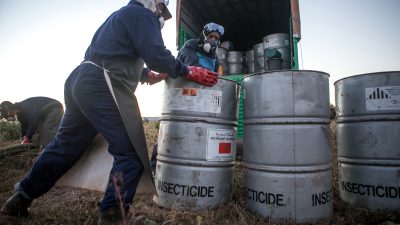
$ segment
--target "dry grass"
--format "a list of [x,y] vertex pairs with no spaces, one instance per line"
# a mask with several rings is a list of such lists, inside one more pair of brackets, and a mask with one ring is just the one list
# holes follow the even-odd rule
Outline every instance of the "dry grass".
[[[243,191],[243,167],[240,162],[237,162],[234,183],[233,201],[222,205],[212,210],[206,210],[198,212],[186,211],[178,211],[162,208],[153,203],[151,194],[140,194],[136,195],[132,209],[132,214],[128,219],[129,224],[164,225],[200,225],[223,224],[229,225],[278,224],[289,224],[287,223],[277,223],[250,213],[245,210],[245,200]],[[6,216],[0,215],[0,224],[96,224],[98,217],[98,203],[103,193],[67,187],[55,187],[46,194],[33,202],[31,209],[31,214],[28,218],[18,219]],[[329,225],[327,224],[378,224],[388,221],[400,223],[400,215],[394,213],[376,212],[372,212],[365,209],[356,208],[341,202],[338,196],[338,182],[336,160],[336,152],[333,132],[332,144],[334,147],[332,151],[333,162],[334,202],[334,212],[333,217],[317,224]],[[37,155],[38,150],[28,153],[11,156],[4,159],[0,160],[0,204],[2,204],[13,194],[13,185],[28,171]],[[145,126],[149,150],[155,142],[158,134],[157,125],[153,122],[147,122]],[[14,142],[0,143],[0,147],[19,142]]]

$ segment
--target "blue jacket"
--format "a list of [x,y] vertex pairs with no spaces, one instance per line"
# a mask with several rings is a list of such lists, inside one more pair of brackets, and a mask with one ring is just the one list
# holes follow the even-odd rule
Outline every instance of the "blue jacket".
[[109,16],[106,21],[102,24],[96,32],[85,54],[85,60],[100,61],[100,60],[119,61],[127,61],[134,60],[140,57],[143,59],[149,69],[159,72],[166,73],[174,78],[187,75],[189,71],[187,66],[173,56],[170,51],[166,49],[162,37],[160,27],[160,22],[153,12],[148,9],[144,8],[142,4],[136,1],[132,0],[127,5],[123,7]]
[[186,64],[192,66],[196,66],[206,68],[212,71],[217,72],[218,72],[219,62],[217,57],[215,53],[214,55],[210,56],[209,57],[199,45],[200,40],[198,39],[192,39],[185,42],[185,43],[178,53],[177,58]]
[[21,136],[27,136],[30,140],[35,133],[38,127],[40,119],[42,119],[45,115],[43,114],[45,107],[52,103],[57,103],[61,104],[57,100],[46,97],[32,97],[14,104],[18,110],[17,116],[18,120],[21,124]]

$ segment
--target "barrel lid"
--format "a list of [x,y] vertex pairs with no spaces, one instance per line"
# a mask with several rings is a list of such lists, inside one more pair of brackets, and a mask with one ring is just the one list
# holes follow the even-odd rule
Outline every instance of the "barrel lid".
[[274,73],[289,72],[287,71],[298,72],[314,72],[324,74],[330,77],[330,74],[329,74],[325,72],[314,70],[299,70],[288,69],[284,70],[278,70],[263,72],[254,73],[249,75],[244,76],[241,81],[243,82],[244,79],[248,77],[255,76],[264,75],[264,74],[266,75]]
[[375,72],[367,73],[363,74],[353,75],[346,77],[340,79],[335,81],[334,84],[335,85],[337,84],[335,83],[348,79],[355,78],[365,76],[371,76],[380,74],[389,73],[398,73],[398,75],[400,75],[400,71],[384,71],[380,72]]

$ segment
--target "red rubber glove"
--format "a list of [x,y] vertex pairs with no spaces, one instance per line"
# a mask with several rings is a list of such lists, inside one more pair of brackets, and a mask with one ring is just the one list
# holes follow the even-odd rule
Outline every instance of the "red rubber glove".
[[24,136],[22,141],[21,144],[26,144],[30,143],[29,138],[28,140],[27,136]]
[[168,78],[168,74],[164,73],[160,73],[158,74],[151,71],[146,75],[148,75],[147,82],[148,84],[152,85],[161,81]]
[[187,78],[204,86],[212,86],[217,83],[217,78],[218,74],[214,72],[208,70],[204,68],[193,66],[189,66],[189,74],[187,74]]

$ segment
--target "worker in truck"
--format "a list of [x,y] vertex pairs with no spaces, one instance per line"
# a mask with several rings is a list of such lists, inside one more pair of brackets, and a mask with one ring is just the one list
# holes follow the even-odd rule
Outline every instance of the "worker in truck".
[[220,43],[221,38],[224,33],[224,29],[221,25],[211,22],[205,25],[202,30],[200,34],[198,39],[192,39],[187,41],[183,46],[178,53],[177,58],[188,65],[197,66],[205,68],[211,71],[218,72],[219,62],[216,53],[216,51]]
[[[177,58],[188,65],[193,66],[197,66],[208,69],[208,70],[218,72],[219,63],[218,59],[216,55],[216,51],[219,45],[221,38],[224,33],[224,29],[221,25],[211,22],[205,25],[202,30],[200,34],[198,39],[194,39],[188,40],[178,52]],[[151,163],[151,168],[154,176],[156,172],[156,166],[158,150],[158,143],[155,143],[152,150]],[[151,73],[151,71],[146,70],[145,73]]]
[[63,105],[58,101],[54,99],[46,97],[32,97],[13,104],[9,101],[5,101],[0,104],[1,118],[14,118],[16,116],[21,125],[21,130],[22,144],[33,143],[39,144],[44,147],[53,139],[57,132],[59,127],[62,116],[64,112]]
[[[171,18],[165,0],[131,0],[128,4],[110,15],[102,25],[97,30],[85,54],[84,61],[74,69],[67,79],[65,85],[64,93],[66,109],[58,133],[55,138],[42,152],[27,175],[16,185],[16,192],[3,206],[0,211],[4,214],[18,216],[26,215],[33,199],[37,198],[47,192],[63,174],[67,172],[80,158],[98,132],[109,142],[108,152],[113,156],[114,160],[105,193],[100,205],[100,216],[98,224],[120,224],[124,219],[133,200],[142,171],[152,179],[143,126],[138,104],[134,93],[140,78],[144,63],[153,71],[168,74],[170,78],[183,77],[206,86],[213,86],[217,81],[216,73],[194,66],[188,66],[176,59],[166,48],[162,40],[161,29],[165,20]],[[155,73],[148,78],[154,83],[165,78]]]

